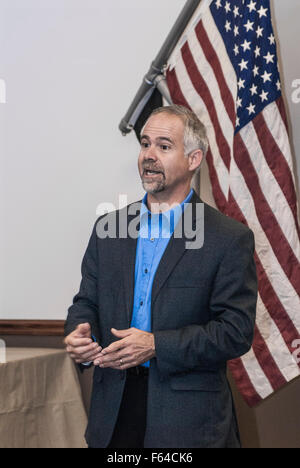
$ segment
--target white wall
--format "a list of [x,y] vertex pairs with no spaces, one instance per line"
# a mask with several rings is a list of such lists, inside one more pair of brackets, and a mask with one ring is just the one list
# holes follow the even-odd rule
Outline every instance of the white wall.
[[[118,129],[119,122],[124,115],[143,77],[184,4],[185,0],[0,0],[0,78],[6,81],[6,104],[0,104],[0,211],[1,215],[0,244],[0,319],[63,319],[70,303],[79,286],[81,261],[96,214],[96,208],[102,201],[118,202],[119,193],[128,194],[128,203],[143,195],[136,166],[138,147],[134,134],[122,138]],[[300,105],[291,103],[292,81],[300,77],[299,53],[296,48],[300,7],[299,0],[274,0],[284,68],[285,85],[293,126],[294,142],[300,171],[300,136],[298,131],[300,119]]]

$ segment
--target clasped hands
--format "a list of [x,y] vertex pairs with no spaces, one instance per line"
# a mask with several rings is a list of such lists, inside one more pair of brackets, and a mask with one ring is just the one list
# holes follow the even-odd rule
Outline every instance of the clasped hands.
[[154,335],[150,333],[134,328],[122,330],[111,329],[111,333],[119,339],[103,349],[98,343],[94,343],[91,338],[91,329],[89,323],[79,324],[72,333],[65,338],[66,350],[75,361],[77,363],[93,362],[95,366],[99,366],[103,368],[109,368],[125,370],[132,367],[137,366],[146,362],[155,356],[155,348]]

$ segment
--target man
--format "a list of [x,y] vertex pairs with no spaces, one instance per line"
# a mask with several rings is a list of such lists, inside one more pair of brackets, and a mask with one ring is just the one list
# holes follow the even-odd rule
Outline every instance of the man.
[[[181,106],[171,106],[156,110],[149,118],[141,134],[141,150],[138,163],[139,171],[146,194],[143,201],[139,203],[138,236],[124,236],[124,226],[118,229],[116,236],[103,236],[103,225],[110,222],[112,215],[101,217],[96,223],[83,261],[81,287],[70,308],[65,328],[67,349],[73,359],[80,365],[93,362],[95,366],[93,389],[86,439],[90,447],[177,447],[236,448],[240,445],[231,392],[226,376],[226,362],[247,352],[252,345],[257,295],[256,272],[253,256],[254,241],[252,232],[245,226],[225,216],[202,202],[190,187],[193,175],[198,171],[208,146],[204,127],[193,113]],[[130,207],[112,214],[117,223],[125,216],[126,226],[131,227],[134,217]],[[178,226],[188,224],[192,219],[192,225],[178,230]],[[191,236],[198,242],[194,246],[191,240]],[[203,242],[198,241],[202,231]],[[93,344],[91,336],[98,342]]]

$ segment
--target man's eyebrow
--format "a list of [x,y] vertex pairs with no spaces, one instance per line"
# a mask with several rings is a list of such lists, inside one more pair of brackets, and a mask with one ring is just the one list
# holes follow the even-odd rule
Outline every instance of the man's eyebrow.
[[161,136],[163,137],[160,137],[156,138],[156,141],[166,141],[172,144],[174,144],[174,141],[171,139],[167,137]]
[[[160,136],[155,139],[155,141],[166,141],[172,144],[174,144],[174,141],[171,139],[165,136]],[[147,135],[142,135],[141,138],[141,140],[146,139],[149,141],[151,140],[149,136]]]
[[150,141],[150,137],[146,135],[141,135],[140,139],[143,140],[141,139],[146,139]]

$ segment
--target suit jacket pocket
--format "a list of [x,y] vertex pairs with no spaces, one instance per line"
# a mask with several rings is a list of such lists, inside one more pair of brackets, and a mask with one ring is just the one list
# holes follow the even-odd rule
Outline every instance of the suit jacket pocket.
[[221,390],[223,385],[222,378],[219,373],[215,372],[203,372],[199,373],[190,373],[173,375],[170,379],[170,385],[173,390],[200,391],[205,391],[216,392]]

